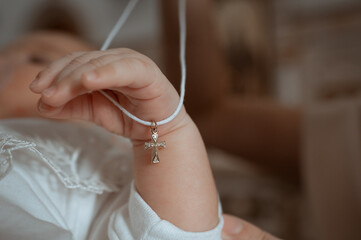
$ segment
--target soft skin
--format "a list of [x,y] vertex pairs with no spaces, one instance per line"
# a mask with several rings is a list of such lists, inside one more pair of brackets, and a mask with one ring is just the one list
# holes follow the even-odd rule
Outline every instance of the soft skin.
[[143,198],[161,218],[169,221],[180,228],[187,231],[205,231],[214,228],[218,222],[217,192],[202,139],[195,125],[183,107],[175,119],[166,125],[158,127],[160,139],[167,142],[167,149],[158,153],[162,163],[155,165],[150,164],[150,151],[144,151],[144,142],[149,141],[150,133],[149,127],[140,124],[129,118],[120,111],[107,99],[97,91],[104,89],[121,105],[141,119],[159,121],[171,115],[179,102],[179,97],[176,91],[159,69],[149,58],[132,50],[123,48],[104,51],[82,52],[73,53],[61,59],[56,61],[39,73],[38,77],[31,84],[31,91],[42,95],[38,105],[39,110],[43,116],[60,119],[80,119],[96,123],[110,131],[128,138],[133,142],[135,186]]

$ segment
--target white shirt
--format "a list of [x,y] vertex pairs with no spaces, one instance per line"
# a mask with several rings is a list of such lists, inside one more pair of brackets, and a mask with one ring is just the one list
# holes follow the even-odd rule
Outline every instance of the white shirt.
[[131,173],[131,145],[128,140],[108,133],[100,128],[90,125],[75,123],[68,123],[36,119],[13,119],[0,121],[0,238],[8,240],[16,239],[39,240],[46,239],[73,240],[127,239],[172,239],[176,240],[195,239],[221,239],[221,233],[223,222],[219,206],[219,223],[214,229],[204,232],[187,232],[178,228],[168,221],[161,219],[142,198],[135,189]]

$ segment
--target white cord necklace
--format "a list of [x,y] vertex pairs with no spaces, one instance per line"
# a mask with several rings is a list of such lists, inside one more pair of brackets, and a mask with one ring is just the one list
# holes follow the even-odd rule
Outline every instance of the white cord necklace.
[[[156,131],[156,126],[162,125],[167,123],[173,120],[177,115],[181,109],[184,101],[185,90],[186,72],[185,54],[186,34],[186,19],[185,15],[186,7],[186,0],[178,0],[178,13],[180,32],[180,52],[181,74],[180,101],[176,109],[172,115],[167,118],[162,120],[158,122],[150,121],[146,121],[139,118],[135,116],[129,112],[111,97],[106,93],[104,91],[100,91],[103,95],[125,114],[130,118],[137,122],[147,126],[155,127],[153,131]],[[115,25],[102,46],[100,50],[106,50],[117,33],[123,25],[136,5],[139,0],[130,0],[127,5],[122,14]],[[157,147],[160,147],[156,143],[157,138],[152,136],[155,146],[151,145],[156,154]],[[159,161],[157,156],[155,161]],[[165,148],[165,142],[164,145]]]

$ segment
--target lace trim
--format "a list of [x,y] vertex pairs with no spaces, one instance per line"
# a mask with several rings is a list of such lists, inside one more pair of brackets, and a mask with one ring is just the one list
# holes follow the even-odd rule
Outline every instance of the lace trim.
[[81,149],[72,147],[65,141],[61,139],[51,140],[42,138],[38,136],[32,137],[24,137],[24,140],[17,136],[17,133],[4,127],[0,127],[0,180],[6,176],[11,170],[14,159],[13,152],[24,149],[32,152],[38,156],[57,176],[65,186],[70,189],[81,189],[99,194],[101,194],[105,191],[111,192],[118,191],[120,184],[114,184],[110,182],[105,183],[99,180],[99,175],[95,173],[89,179],[83,179],[78,175],[77,165],[81,151]]

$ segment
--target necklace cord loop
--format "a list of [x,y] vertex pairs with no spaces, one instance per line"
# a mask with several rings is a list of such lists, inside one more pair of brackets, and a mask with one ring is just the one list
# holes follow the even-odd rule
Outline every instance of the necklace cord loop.
[[155,122],[154,120],[150,123],[152,123],[152,126],[150,126],[152,134],[156,133],[157,135],[158,132],[156,120]]
[[[186,71],[185,53],[186,37],[186,13],[185,15],[186,7],[186,0],[178,0],[178,14],[180,33],[180,53],[181,75],[180,98],[179,103],[175,111],[167,118],[157,122],[158,125],[162,125],[167,123],[173,120],[177,116],[181,109],[183,105],[185,93]],[[107,49],[114,38],[126,21],[130,14],[133,10],[137,4],[138,0],[129,0],[129,1],[126,7],[115,25],[108,36],[101,48],[102,51]],[[104,91],[100,90],[99,92],[102,94],[127,116],[137,122],[144,125],[148,126],[152,126],[152,122],[146,121],[139,118],[135,116],[129,112],[111,97]]]

